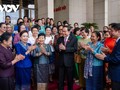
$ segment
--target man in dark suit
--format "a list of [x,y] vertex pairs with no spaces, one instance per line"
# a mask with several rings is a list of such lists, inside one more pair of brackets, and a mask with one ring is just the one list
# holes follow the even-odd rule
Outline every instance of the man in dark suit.
[[114,48],[111,54],[106,56],[105,54],[96,54],[96,57],[109,63],[109,65],[108,69],[109,73],[108,74],[112,82],[112,90],[120,90],[120,24],[118,23],[117,23],[110,24],[111,28],[110,26],[111,32],[111,34],[115,37],[117,38],[115,47]]
[[65,72],[67,76],[68,90],[73,90],[73,78],[74,70],[73,72],[74,64],[74,52],[78,51],[77,50],[77,39],[70,31],[69,27],[65,26],[63,28],[63,37],[61,37],[57,40],[56,49],[59,53],[59,90],[64,90],[64,84]]

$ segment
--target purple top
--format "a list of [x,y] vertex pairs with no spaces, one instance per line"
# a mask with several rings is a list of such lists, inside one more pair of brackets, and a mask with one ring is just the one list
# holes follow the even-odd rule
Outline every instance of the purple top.
[[19,33],[17,33],[14,38],[14,43],[13,41],[14,45],[18,43],[20,41],[20,37]]
[[14,58],[13,59],[13,55],[12,52],[10,48],[7,49],[5,48],[1,45],[0,46],[0,77],[12,77],[14,74],[14,67],[11,62]]

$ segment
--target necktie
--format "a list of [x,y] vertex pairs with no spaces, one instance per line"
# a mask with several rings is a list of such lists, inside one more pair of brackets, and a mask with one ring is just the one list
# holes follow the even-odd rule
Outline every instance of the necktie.
[[64,37],[64,45],[66,45],[67,41],[66,42],[67,37]]

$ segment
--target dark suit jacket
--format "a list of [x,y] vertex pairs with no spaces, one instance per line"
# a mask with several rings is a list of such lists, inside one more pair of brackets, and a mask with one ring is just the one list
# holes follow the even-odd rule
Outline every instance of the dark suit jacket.
[[110,55],[106,55],[108,56],[103,59],[109,63],[109,69],[108,67],[109,71],[109,75],[111,79],[111,80],[115,81],[120,82],[120,39],[119,39],[114,48],[111,54]]
[[67,41],[66,46],[66,50],[61,50],[63,51],[59,50],[59,44],[62,43],[64,44],[64,37],[62,37],[58,38],[56,46],[56,51],[60,52],[59,53],[59,65],[61,66],[65,65],[65,66],[69,67],[74,65],[74,52],[78,51],[77,50],[77,38],[72,34],[71,33]]

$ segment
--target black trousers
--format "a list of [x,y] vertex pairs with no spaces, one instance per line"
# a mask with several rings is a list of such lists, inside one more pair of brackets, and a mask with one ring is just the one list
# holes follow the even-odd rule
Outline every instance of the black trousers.
[[64,66],[60,66],[59,69],[59,88],[58,86],[59,89],[57,90],[64,90],[64,85],[65,73],[67,77],[68,90],[73,90],[73,75],[74,71],[73,70],[74,66],[68,67]]
[[0,90],[15,90],[15,83],[14,84],[15,81],[13,80],[15,79],[10,77],[8,78],[0,78]]
[[112,90],[120,90],[120,82],[118,82],[112,81]]

